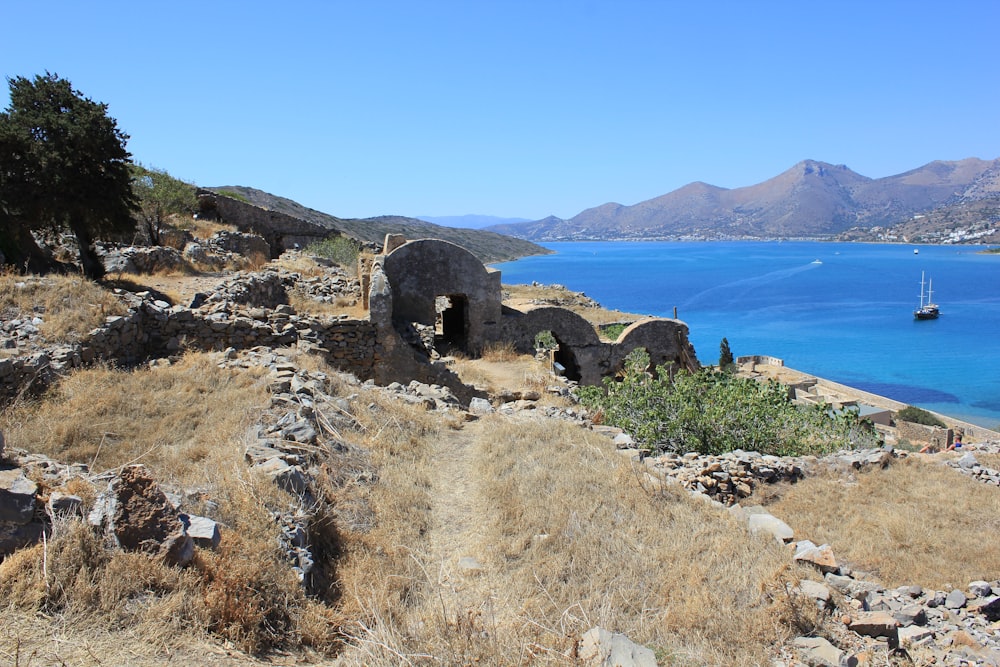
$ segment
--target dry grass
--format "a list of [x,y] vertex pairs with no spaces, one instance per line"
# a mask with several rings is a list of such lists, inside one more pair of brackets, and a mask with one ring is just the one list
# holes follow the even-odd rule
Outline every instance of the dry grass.
[[978,579],[995,580],[1000,572],[1000,543],[982,537],[1000,532],[1000,496],[995,489],[970,479],[934,460],[924,460],[913,457],[896,463],[884,470],[860,474],[852,481],[845,481],[842,473],[811,477],[785,489],[769,506],[769,510],[794,528],[799,538],[830,544],[838,558],[864,571],[873,572],[889,587],[914,584],[940,590],[948,585],[961,586]]
[[186,217],[181,220],[175,221],[174,226],[180,229],[190,232],[196,239],[207,240],[213,235],[221,231],[232,232],[238,232],[236,225],[222,223],[201,219]]
[[94,328],[103,324],[107,316],[124,314],[127,310],[121,300],[105,288],[80,276],[20,276],[8,273],[0,273],[0,317],[7,319],[41,317],[44,322],[38,329],[49,343],[77,342]]
[[[208,354],[189,354],[173,366],[148,370],[126,371],[98,368],[80,371],[63,381],[38,403],[15,405],[2,413],[2,424],[10,445],[45,454],[62,461],[83,461],[97,471],[142,461],[160,483],[186,491],[198,489],[215,507],[187,506],[188,511],[205,511],[223,526],[219,551],[198,550],[193,564],[182,571],[140,554],[108,550],[88,527],[76,522],[59,523],[47,544],[18,552],[0,564],[0,603],[25,611],[39,610],[77,628],[102,627],[111,632],[126,631],[133,657],[119,664],[141,664],[151,656],[174,652],[190,636],[196,639],[211,633],[252,654],[278,645],[315,647],[328,652],[338,639],[339,617],[322,602],[306,599],[279,547],[279,530],[271,511],[288,507],[292,500],[269,480],[252,475],[243,459],[243,436],[267,397],[260,373],[219,369]],[[63,489],[84,496],[86,510],[93,501],[94,489],[85,492],[86,483],[75,478]],[[0,651],[11,652],[0,637]]]
[[501,347],[502,352],[485,351],[480,359],[457,358],[451,368],[463,382],[486,391],[492,395],[499,395],[505,391],[518,390],[533,390],[542,394],[542,404],[561,404],[565,401],[549,395],[545,390],[555,380],[544,364],[530,355],[518,355]]
[[332,302],[322,302],[310,297],[298,289],[293,289],[288,294],[289,303],[297,313],[311,315],[317,317],[326,317],[347,314],[353,316],[357,316],[359,312],[358,299],[346,297],[338,297]]
[[[795,575],[783,550],[770,541],[751,538],[726,515],[683,496],[660,490],[651,494],[640,486],[629,462],[618,457],[606,440],[568,424],[488,418],[459,432],[410,437],[420,420],[412,416],[387,420],[371,444],[382,476],[371,497],[380,522],[373,532],[352,541],[340,568],[345,614],[356,619],[352,644],[342,657],[342,664],[391,665],[421,661],[421,656],[448,664],[502,665],[536,663],[569,664],[573,638],[596,624],[616,630],[656,649],[663,664],[688,665],[764,665],[774,646],[792,632],[792,620],[815,623],[813,612],[800,610],[782,593],[784,582]],[[454,555],[475,554],[485,569],[479,577],[463,578],[454,571]],[[468,503],[473,512],[456,526],[450,507]]]
[[995,454],[975,452],[975,456],[980,465],[986,467],[996,470],[1000,468],[1000,454]]
[[587,297],[581,297],[580,294],[567,289],[548,285],[535,286],[520,284],[503,284],[503,290],[505,294],[504,304],[520,309],[534,306],[536,301],[559,305],[578,314],[596,327],[605,324],[627,321],[638,321],[646,316],[607,309],[601,307],[593,307],[593,302]]
[[52,389],[46,399],[6,416],[5,430],[10,445],[43,454],[59,461],[88,463],[94,472],[114,469],[129,463],[142,463],[151,468],[158,479],[188,485],[205,484],[220,464],[233,461],[231,441],[267,401],[266,385],[258,372],[220,370],[208,354],[189,354],[172,366],[127,371],[99,366],[74,373]]

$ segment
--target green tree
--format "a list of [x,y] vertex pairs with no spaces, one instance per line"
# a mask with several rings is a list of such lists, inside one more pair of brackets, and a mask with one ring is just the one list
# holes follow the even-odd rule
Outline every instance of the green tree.
[[197,207],[196,187],[171,176],[164,170],[148,168],[134,164],[130,169],[132,174],[133,191],[138,201],[141,224],[151,243],[161,246],[161,236],[168,217],[174,214],[191,215]]
[[69,81],[48,72],[31,80],[20,76],[9,80],[10,106],[0,116],[0,141],[14,150],[0,152],[0,171],[3,188],[3,213],[10,228],[5,238],[6,243],[18,244],[19,255],[33,256],[38,246],[27,240],[33,228],[69,229],[75,236],[84,273],[94,279],[103,275],[103,267],[93,248],[93,241],[101,236],[127,232],[134,228],[133,212],[138,206],[132,191],[126,133],[118,129],[116,120],[107,115],[107,104],[95,102],[73,89]]
[[733,366],[734,360],[727,338],[723,337],[720,344],[719,368],[723,370],[728,370]]

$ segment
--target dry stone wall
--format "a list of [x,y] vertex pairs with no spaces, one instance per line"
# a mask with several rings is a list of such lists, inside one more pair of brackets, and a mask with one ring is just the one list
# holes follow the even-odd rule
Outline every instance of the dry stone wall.
[[95,329],[80,343],[55,346],[0,360],[0,400],[8,400],[23,392],[39,392],[65,371],[100,360],[131,366],[150,358],[168,356],[184,349],[217,350],[237,348],[297,346],[324,355],[333,367],[365,379],[373,377],[381,352],[374,327],[369,320],[343,318],[319,318],[295,313],[287,303],[287,290],[300,278],[296,273],[265,271],[259,273],[243,274],[224,282],[211,294],[201,295],[199,307],[172,306],[145,293],[134,294],[120,290],[115,291],[128,307],[128,314],[108,317],[104,325]]

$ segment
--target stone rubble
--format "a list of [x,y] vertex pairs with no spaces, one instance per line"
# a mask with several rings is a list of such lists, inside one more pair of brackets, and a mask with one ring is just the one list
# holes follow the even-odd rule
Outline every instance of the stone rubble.
[[[630,457],[658,482],[680,486],[694,497],[705,498],[741,522],[749,532],[766,535],[788,546],[790,558],[814,567],[818,580],[804,580],[790,592],[807,598],[833,617],[843,619],[843,632],[834,643],[823,637],[800,637],[793,640],[771,667],[795,667],[801,665],[870,665],[874,655],[909,655],[917,664],[959,666],[985,665],[1000,667],[1000,580],[970,582],[964,587],[944,591],[925,591],[915,585],[888,590],[876,581],[837,561],[832,546],[795,538],[794,529],[761,507],[742,507],[739,502],[750,495],[757,485],[785,481],[793,482],[823,467],[850,473],[886,467],[909,453],[888,447],[869,450],[843,451],[824,457],[773,457],[740,450],[717,456],[692,453],[681,455],[669,453],[652,456],[632,448],[634,443],[629,435],[613,427],[591,426],[614,442],[622,455]],[[1000,452],[1000,443],[985,442],[970,446],[960,458],[946,460],[946,465],[991,485],[996,471],[981,467],[972,452]]]

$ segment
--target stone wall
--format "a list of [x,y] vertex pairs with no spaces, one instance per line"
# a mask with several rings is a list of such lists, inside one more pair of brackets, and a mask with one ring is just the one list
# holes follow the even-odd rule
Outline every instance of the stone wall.
[[226,223],[235,225],[240,232],[251,232],[264,238],[270,247],[270,258],[276,258],[283,250],[306,246],[311,242],[341,234],[336,230],[327,228],[281,213],[269,210],[206,190],[198,190],[199,205],[204,209],[214,210],[217,216]]
[[104,325],[95,329],[80,343],[56,346],[38,352],[0,360],[0,400],[8,400],[23,392],[30,393],[41,391],[65,371],[100,360],[130,366],[151,358],[167,356],[185,349],[207,350],[242,349],[259,346],[274,347],[294,345],[323,355],[332,366],[363,379],[373,378],[381,355],[376,329],[369,320],[340,318],[331,320],[296,314],[287,303],[286,287],[295,280],[295,275],[267,271],[257,274],[244,274],[223,283],[210,295],[206,296],[201,307],[191,309],[118,290],[130,309],[126,315],[108,317]]
[[896,427],[899,439],[908,441],[911,443],[928,444],[939,449],[943,449],[950,445],[953,439],[953,430],[934,426],[924,425],[900,420],[896,420]]

